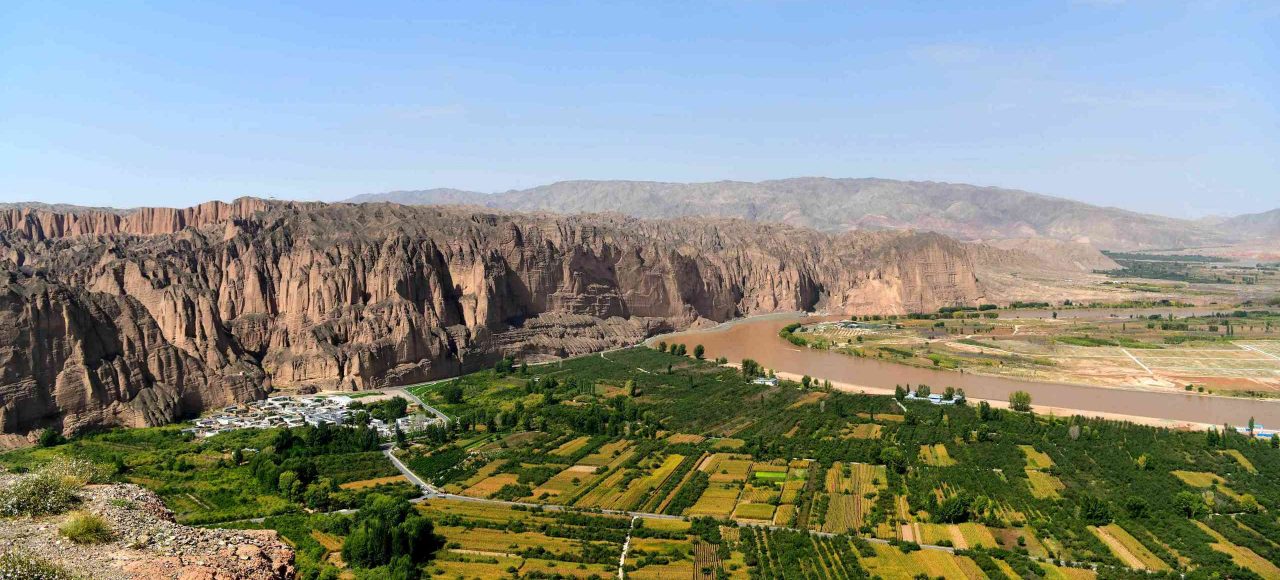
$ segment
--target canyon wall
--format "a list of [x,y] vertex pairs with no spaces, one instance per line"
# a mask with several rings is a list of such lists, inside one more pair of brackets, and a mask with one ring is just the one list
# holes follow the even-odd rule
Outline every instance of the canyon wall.
[[714,219],[644,220],[606,215],[561,216],[499,213],[466,208],[269,202],[245,198],[232,204],[212,203],[188,209],[141,209],[126,214],[12,209],[0,213],[0,432],[19,433],[50,426],[70,433],[94,426],[160,424],[210,407],[259,398],[273,388],[375,389],[449,376],[488,365],[502,354],[534,360],[633,344],[657,332],[769,311],[821,309],[844,313],[901,312],[979,301],[983,296],[968,248],[942,235],[899,232],[828,234],[787,226]]

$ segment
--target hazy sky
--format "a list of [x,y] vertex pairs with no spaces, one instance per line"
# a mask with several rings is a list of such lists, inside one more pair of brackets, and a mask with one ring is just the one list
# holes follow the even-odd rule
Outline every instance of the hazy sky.
[[954,3],[754,1],[686,2],[242,2],[65,2],[0,0],[0,201],[30,200],[112,206],[181,205],[245,195],[331,200],[368,192],[445,186],[494,192],[566,179],[753,180],[810,175],[952,181],[1017,188],[1181,217],[1280,208],[1280,2],[1091,1]]

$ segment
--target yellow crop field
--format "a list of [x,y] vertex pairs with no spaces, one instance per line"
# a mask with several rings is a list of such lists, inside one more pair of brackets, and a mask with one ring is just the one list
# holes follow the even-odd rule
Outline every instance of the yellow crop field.
[[821,528],[822,532],[839,533],[856,530],[862,525],[861,517],[865,510],[869,509],[868,500],[856,495],[840,493],[829,494],[829,502],[824,522]]
[[951,458],[944,444],[936,444],[934,445],[924,445],[920,446],[919,457],[928,465],[940,467],[952,466],[956,464],[955,460]]
[[710,485],[686,513],[691,516],[700,516],[709,515],[724,518],[728,518],[732,513],[736,504],[740,489],[737,485],[719,483]]
[[1171,568],[1156,556],[1123,528],[1114,523],[1100,527],[1089,526],[1088,530],[1105,543],[1115,556],[1131,568],[1145,570],[1167,570]]
[[745,441],[741,439],[731,438],[719,438],[712,445],[712,449],[722,449],[733,450],[741,448],[745,445]]
[[495,461],[491,461],[480,468],[468,478],[459,483],[451,483],[445,486],[445,489],[451,493],[459,493],[463,490],[494,474],[503,462]]
[[691,524],[687,521],[676,519],[654,518],[642,518],[643,527],[651,530],[680,532],[690,530]]
[[1047,580],[1092,580],[1097,577],[1096,573],[1089,569],[1065,567],[1059,567],[1049,563],[1041,562],[1041,567],[1047,571],[1045,578]]
[[691,578],[694,572],[693,562],[689,561],[660,565],[653,565],[637,569],[627,574],[628,578],[640,580],[667,580],[671,578]]
[[740,458],[736,456],[721,454],[716,454],[713,458],[710,468],[706,470],[711,482],[740,482],[748,479],[752,462],[749,458]]
[[1229,556],[1235,564],[1248,569],[1265,578],[1280,578],[1280,568],[1246,547],[1238,546],[1232,543],[1219,533],[1200,521],[1193,521],[1199,528],[1216,540],[1210,547]]
[[519,533],[483,528],[468,528],[456,526],[437,526],[435,531],[445,537],[447,542],[457,542],[462,549],[512,555],[526,549],[541,547],[557,555],[576,553],[580,548],[580,541],[547,536],[534,532],[523,532]]
[[500,490],[503,486],[517,484],[518,478],[517,474],[506,473],[490,476],[463,491],[461,495],[480,498],[489,498]]
[[758,472],[769,472],[778,473],[776,472],[784,473],[788,471],[788,465],[781,463],[783,464],[767,462],[756,462],[751,466],[751,471]]
[[747,503],[770,503],[779,497],[779,492],[775,489],[771,487],[758,487],[751,485],[746,485],[743,490],[740,497],[740,501]]
[[882,425],[875,423],[859,423],[847,427],[843,436],[845,439],[880,439],[883,428]]
[[778,506],[774,514],[773,524],[779,526],[789,526],[796,513],[796,506],[792,504],[783,504]]
[[1195,472],[1180,470],[1176,470],[1171,473],[1188,485],[1199,488],[1205,488],[1210,487],[1215,484],[1221,484],[1226,483],[1224,479],[1217,475],[1209,472]]
[[435,520],[447,515],[456,515],[464,518],[501,523],[513,520],[522,521],[532,521],[539,517],[536,513],[524,510],[514,510],[504,505],[483,503],[461,500],[439,499],[432,499],[418,504],[417,508],[425,515]]
[[1034,497],[1042,499],[1060,497],[1060,493],[1065,487],[1057,478],[1047,473],[1035,470],[1027,469],[1025,472],[1028,478],[1031,491]]
[[601,446],[598,450],[582,459],[579,463],[586,465],[607,465],[611,463],[615,460],[625,455],[626,449],[630,446],[630,442],[626,440],[619,440]]
[[1236,501],[1240,501],[1243,498],[1237,492],[1226,486],[1226,480],[1218,475],[1208,472],[1195,472],[1178,470],[1171,473],[1190,486],[1203,489],[1207,489],[1216,486],[1216,490],[1220,493],[1231,498]]
[[755,520],[772,521],[774,516],[775,506],[770,504],[750,503],[739,503],[734,513],[734,519],[746,519]]
[[576,507],[591,507],[608,508],[614,505],[623,492],[618,488],[618,484],[625,476],[625,471],[617,470],[610,474],[602,481],[584,495],[573,502]]
[[589,483],[599,476],[595,474],[597,468],[593,466],[581,465],[575,465],[567,468],[545,482],[533,491],[533,497],[538,498],[546,494],[551,498],[570,495]]
[[804,487],[805,483],[803,479],[795,479],[783,483],[780,499],[780,503],[795,503]]
[[613,509],[633,509],[641,503],[655,490],[661,486],[676,469],[685,457],[681,455],[673,454],[666,457],[660,466],[647,475],[632,482],[625,489],[609,507]]
[[859,463],[844,463],[836,462],[827,472],[825,482],[827,491],[833,493],[848,493],[863,495],[883,489],[887,486],[887,475],[885,466]]
[[985,577],[976,563],[967,558],[936,550],[919,550],[906,555],[891,546],[872,544],[877,556],[862,559],[863,566],[872,574],[885,578],[911,578],[919,574],[924,574],[931,578],[938,577],[965,579],[981,579]]
[[428,569],[437,575],[450,578],[477,579],[501,577],[507,575],[506,569],[510,567],[520,568],[523,563],[522,559],[518,557],[489,557],[461,554],[448,554],[431,563]]
[[551,454],[564,457],[571,456],[585,446],[590,441],[590,437],[586,436],[582,436],[571,440],[563,444],[551,452]]
[[1251,461],[1247,458],[1237,449],[1227,449],[1219,452],[1230,456],[1233,458],[1247,471],[1254,474],[1259,473]]
[[694,434],[675,433],[667,437],[667,442],[671,444],[698,444],[705,440],[705,436]]
[[[989,528],[982,524],[969,522],[971,523],[963,523],[956,526],[964,542],[964,547],[973,548],[981,547],[994,548],[1000,547],[995,537]],[[960,547],[958,543],[956,547]]]
[[914,527],[917,542],[924,544],[938,545],[945,541],[955,544],[959,534],[958,530],[953,526],[944,524],[924,523],[916,523]]
[[[520,576],[532,576],[536,573],[543,577],[553,577],[557,576],[584,579],[595,577],[608,577],[616,575],[616,565],[612,566],[601,564],[586,564],[538,559],[527,559],[519,569]],[[504,567],[501,577],[506,577],[510,575]],[[445,574],[444,578],[452,578]],[[492,578],[495,576],[486,576],[485,578]]]
[[339,488],[344,489],[360,489],[387,484],[403,483],[407,481],[402,475],[391,476],[357,481],[348,482],[340,485]]
[[1053,460],[1046,453],[1036,450],[1032,445],[1018,445],[1026,457],[1027,464],[1027,468],[1034,469],[1048,469],[1054,465]]

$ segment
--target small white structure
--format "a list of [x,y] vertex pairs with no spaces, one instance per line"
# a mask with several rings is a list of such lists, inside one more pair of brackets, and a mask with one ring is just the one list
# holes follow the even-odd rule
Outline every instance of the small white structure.
[[756,377],[752,382],[752,384],[760,385],[773,386],[777,386],[779,382],[776,377]]

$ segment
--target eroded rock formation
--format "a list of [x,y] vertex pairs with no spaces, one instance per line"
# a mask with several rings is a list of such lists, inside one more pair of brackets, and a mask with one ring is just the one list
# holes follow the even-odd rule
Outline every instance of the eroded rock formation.
[[897,232],[826,234],[787,226],[709,219],[650,221],[606,215],[564,216],[495,213],[465,208],[270,202],[248,199],[184,209],[65,213],[18,209],[0,213],[0,363],[0,431],[13,433],[51,426],[70,432],[97,425],[154,425],[212,406],[262,397],[270,387],[377,388],[448,376],[489,364],[500,354],[531,358],[577,354],[633,343],[663,330],[769,311],[819,309],[848,313],[901,312],[978,301],[982,295],[967,247],[941,235]]

